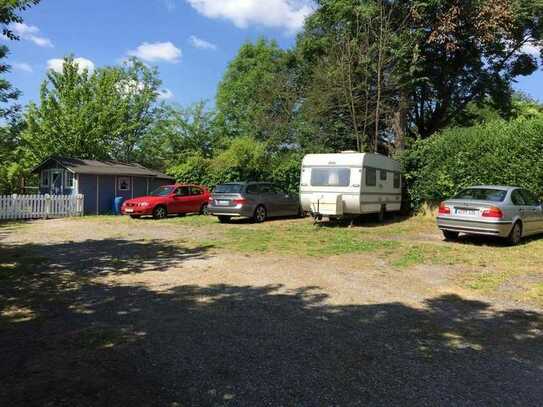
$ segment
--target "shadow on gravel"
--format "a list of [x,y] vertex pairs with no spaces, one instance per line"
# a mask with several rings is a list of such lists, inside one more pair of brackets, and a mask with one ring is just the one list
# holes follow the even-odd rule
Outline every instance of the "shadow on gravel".
[[[454,244],[454,243],[458,244],[474,246],[486,246],[499,248],[502,247],[512,247],[508,240],[503,238],[493,236],[475,235],[470,235],[462,234],[455,241],[450,241],[447,243]],[[534,235],[523,239],[518,245],[520,247],[529,243],[543,239],[543,235],[539,234],[540,235]]]
[[361,215],[351,219],[347,218],[343,219],[331,220],[325,219],[316,223],[319,227],[334,228],[357,227],[372,228],[376,228],[404,222],[410,219],[412,217],[407,215],[387,213],[384,220],[381,223],[378,219],[376,214],[371,214]]
[[[449,295],[428,299],[420,310],[397,302],[368,305],[331,305],[326,303],[327,295],[315,286],[290,291],[279,285],[262,287],[221,285],[207,287],[184,285],[159,294],[140,286],[111,286],[96,283],[85,277],[107,272],[108,258],[118,252],[126,253],[127,269],[137,272],[143,263],[158,270],[192,256],[204,256],[206,248],[185,252],[156,241],[141,247],[124,240],[24,248],[23,258],[13,258],[14,250],[0,246],[0,354],[0,406],[230,406],[285,405],[301,406],[404,405],[539,405],[543,397],[543,314],[522,310],[494,311],[487,304]],[[70,260],[79,253],[79,260]]]

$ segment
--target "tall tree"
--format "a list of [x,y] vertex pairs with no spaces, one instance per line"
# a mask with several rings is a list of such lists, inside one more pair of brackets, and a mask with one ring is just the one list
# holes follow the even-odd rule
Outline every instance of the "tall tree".
[[[14,114],[19,110],[19,105],[9,103],[15,101],[19,96],[20,92],[12,86],[10,82],[5,78],[5,74],[10,71],[10,66],[3,62],[9,53],[7,45],[0,45],[0,119],[5,119]],[[10,24],[24,22],[19,13],[34,5],[38,4],[40,0],[2,0],[0,3],[0,26],[1,34],[6,38],[10,40],[19,40],[11,28]]]
[[71,56],[64,60],[62,72],[49,71],[41,88],[39,105],[30,102],[26,114],[27,127],[24,133],[24,139],[37,161],[52,154],[99,159],[115,159],[123,161],[135,160],[138,156],[138,150],[141,144],[155,119],[157,106],[158,88],[160,84],[156,71],[148,68],[137,60],[133,60],[121,67],[106,67],[93,72],[81,69]]
[[248,136],[277,145],[289,142],[290,123],[294,104],[297,102],[296,94],[292,91],[289,67],[294,61],[289,53],[279,48],[276,43],[261,39],[254,43],[248,43],[242,46],[237,55],[229,65],[219,86],[217,94],[217,116],[218,124],[223,127],[225,134],[231,137]]
[[404,5],[411,8],[411,27],[420,34],[418,45],[422,54],[420,75],[421,81],[411,94],[410,120],[414,130],[424,138],[447,126],[454,119],[461,117],[469,103],[490,100],[506,116],[511,110],[512,82],[518,76],[531,75],[539,65],[539,56],[529,53],[528,49],[541,48],[543,29],[543,1],[539,0],[421,0],[413,1],[403,0]]
[[[405,79],[410,72],[403,61],[412,61],[415,54],[411,43],[405,34],[405,21],[397,25],[395,19],[396,5],[389,6],[382,0],[373,2],[360,2],[353,8],[348,20],[343,20],[344,4],[339,2],[324,6],[308,20],[305,32],[299,37],[298,48],[308,67],[304,93],[303,108],[307,120],[317,129],[327,129],[328,145],[362,151],[377,151],[382,144],[387,141],[392,117],[399,108],[399,100],[405,86]],[[328,33],[324,37],[322,27],[329,27]]]
[[219,135],[215,128],[215,112],[208,109],[205,102],[198,102],[187,107],[165,104],[161,104],[156,118],[141,144],[141,156],[137,161],[155,168],[175,166],[182,164],[189,156],[198,155],[206,159],[210,158],[217,145]]
[[[364,113],[368,95],[374,112],[374,135],[379,131],[383,139],[390,139],[393,133],[398,145],[403,145],[403,135],[407,132],[414,136],[427,137],[456,120],[461,120],[469,103],[490,100],[505,117],[511,110],[512,82],[516,77],[533,73],[539,63],[539,57],[527,51],[535,48],[541,48],[543,29],[543,0],[317,0],[319,8],[306,22],[305,28],[298,38],[297,48],[304,61],[306,69],[302,79],[310,96],[315,78],[322,77],[322,71],[314,68],[322,61],[333,62],[345,44],[362,55],[372,55],[370,48],[376,49],[370,65],[375,65],[373,80],[366,84],[363,74],[357,73],[354,83],[360,90],[354,109]],[[342,133],[355,134],[352,111],[345,109],[345,98],[332,97],[331,111],[337,119],[327,121],[331,132],[335,129],[329,124],[345,126],[346,118],[351,117]],[[368,45],[366,31],[359,35],[355,28],[359,26],[360,16],[371,16],[373,39]],[[349,70],[338,71],[353,73],[365,69],[359,58],[344,58],[340,66],[347,66]],[[387,82],[391,84],[392,93],[384,97]],[[316,119],[316,131],[320,131],[323,121]],[[376,37],[374,23],[378,24],[379,29]],[[383,64],[385,57],[392,63]],[[380,10],[377,15],[370,10]]]

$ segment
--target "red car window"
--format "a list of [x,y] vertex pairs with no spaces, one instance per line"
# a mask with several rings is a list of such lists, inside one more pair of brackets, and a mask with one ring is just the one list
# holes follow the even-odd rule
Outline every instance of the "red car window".
[[200,188],[196,187],[191,187],[191,195],[196,196],[202,195],[202,190]]

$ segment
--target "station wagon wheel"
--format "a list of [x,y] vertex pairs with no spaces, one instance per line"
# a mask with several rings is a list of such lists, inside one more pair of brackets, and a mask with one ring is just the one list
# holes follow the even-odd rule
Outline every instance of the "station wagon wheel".
[[260,205],[255,209],[254,219],[257,223],[261,223],[265,221],[267,216],[266,209],[264,206]]
[[209,215],[208,204],[203,204],[200,211],[200,214],[205,216]]
[[508,240],[511,245],[515,245],[519,244],[522,238],[522,225],[520,222],[516,222],[508,238]]
[[157,206],[153,211],[153,217],[156,219],[162,219],[166,217],[167,215],[167,211],[165,207],[161,206]]

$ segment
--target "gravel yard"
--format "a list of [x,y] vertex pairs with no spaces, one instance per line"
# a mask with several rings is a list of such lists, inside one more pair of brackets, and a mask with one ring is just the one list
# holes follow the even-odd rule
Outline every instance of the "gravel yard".
[[0,342],[1,362],[0,406],[231,406],[502,405],[537,406],[543,399],[543,241],[535,238],[514,249],[487,239],[465,238],[456,243],[444,243],[431,218],[392,219],[384,226],[365,220],[352,227],[314,226],[309,219],[285,219],[257,225],[241,221],[222,226],[210,217],[193,216],[156,221],[111,217],[96,217],[0,224]]

